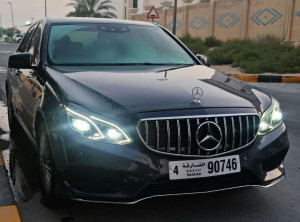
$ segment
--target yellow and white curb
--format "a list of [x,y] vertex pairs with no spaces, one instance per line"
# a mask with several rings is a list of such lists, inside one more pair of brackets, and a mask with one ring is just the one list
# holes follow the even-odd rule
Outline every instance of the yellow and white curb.
[[[1,203],[0,208],[0,222],[21,222],[18,210],[16,205],[10,205],[15,201],[11,199],[13,198],[6,198],[2,196],[4,195],[0,195],[0,199]],[[5,172],[5,165],[2,154],[1,149],[0,151],[0,168],[2,168],[0,172],[0,177],[2,177],[2,179],[5,177],[7,177],[7,174]],[[9,184],[10,183],[3,183],[2,185],[1,181],[5,181],[4,180],[0,180],[0,191],[1,193],[1,190],[10,190]]]
[[6,206],[0,207],[0,221],[3,222],[21,222],[17,208],[15,205],[10,205],[12,206]]
[[229,74],[229,76],[236,78],[245,82],[259,82],[278,83],[300,83],[300,75],[282,75],[278,74],[274,75],[262,74]]

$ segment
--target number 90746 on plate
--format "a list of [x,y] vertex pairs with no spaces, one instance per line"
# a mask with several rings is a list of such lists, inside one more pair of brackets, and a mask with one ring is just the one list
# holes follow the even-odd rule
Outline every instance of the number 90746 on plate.
[[240,159],[239,155],[230,156],[210,159],[193,160],[181,161],[169,161],[169,176],[170,180],[187,179],[195,178],[208,177],[228,174],[237,173],[241,171]]

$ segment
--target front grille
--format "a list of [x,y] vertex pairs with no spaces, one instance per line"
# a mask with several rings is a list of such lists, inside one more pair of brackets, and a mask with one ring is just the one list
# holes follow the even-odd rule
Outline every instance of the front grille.
[[[138,132],[142,140],[148,148],[160,152],[176,155],[201,156],[214,156],[222,154],[246,147],[248,145],[253,142],[257,134],[260,121],[259,115],[251,114],[249,115],[221,116],[197,117],[185,118],[181,117],[175,118],[144,119],[139,122],[138,127]],[[220,127],[221,133],[221,139],[219,139],[220,144],[217,149],[211,150],[201,149],[197,142],[200,135],[196,138],[198,129],[201,124],[208,122],[214,122]],[[208,133],[208,131],[203,132],[199,130],[199,133],[212,134],[215,132]],[[209,142],[206,146],[210,146]]]

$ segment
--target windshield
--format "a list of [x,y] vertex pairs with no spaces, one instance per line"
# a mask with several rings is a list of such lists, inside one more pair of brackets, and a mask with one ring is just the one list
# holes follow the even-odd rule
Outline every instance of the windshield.
[[193,65],[194,61],[183,48],[159,27],[122,24],[69,24],[67,25],[54,25],[51,27],[48,46],[48,57],[51,63],[55,65],[140,65],[162,65]]

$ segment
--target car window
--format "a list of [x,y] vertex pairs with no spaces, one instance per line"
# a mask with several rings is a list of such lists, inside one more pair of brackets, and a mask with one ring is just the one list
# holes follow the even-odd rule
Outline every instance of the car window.
[[33,35],[31,39],[30,46],[29,44],[28,52],[33,56],[32,59],[32,65],[35,66],[38,64],[39,60],[40,49],[40,45],[42,33],[42,25],[40,24],[36,29],[36,30]]
[[17,51],[23,53],[24,51],[25,53],[27,49],[31,38],[36,27],[36,25],[32,27],[28,30],[28,31],[23,39],[23,40],[20,45]]
[[115,24],[69,24],[67,25],[54,25],[51,27],[48,46],[48,53],[50,60],[53,64],[74,64],[78,65],[83,64],[107,65],[114,64],[164,64],[194,64],[194,61],[182,47],[178,43],[159,27],[155,26],[141,25]]

